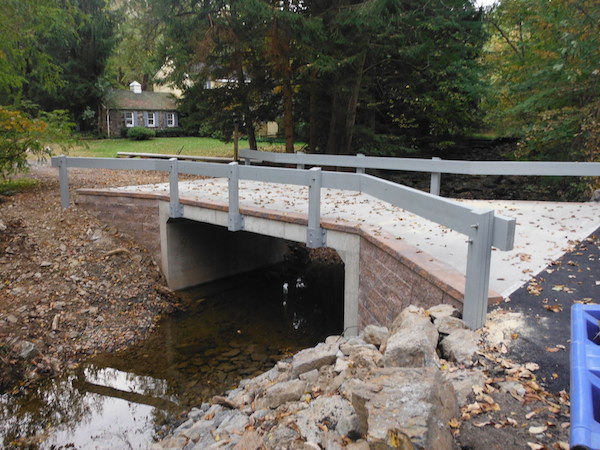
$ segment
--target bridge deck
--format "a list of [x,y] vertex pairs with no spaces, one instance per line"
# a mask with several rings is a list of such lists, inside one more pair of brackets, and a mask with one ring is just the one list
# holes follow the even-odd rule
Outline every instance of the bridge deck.
[[[476,208],[490,208],[505,216],[516,218],[517,224],[514,250],[509,252],[493,251],[489,288],[507,297],[531,277],[569,249],[572,241],[584,238],[600,226],[600,203],[564,203],[513,201],[460,200]],[[378,231],[387,239],[400,239],[465,274],[466,265],[466,251],[465,236],[371,197],[365,194],[323,188],[321,198],[321,218],[337,224],[355,226],[367,226],[377,235]],[[295,186],[241,180],[240,185],[240,208],[260,209],[275,216],[296,215],[306,215],[308,200],[308,188]],[[227,208],[227,179],[205,179],[193,181],[180,181],[179,188],[181,201],[189,200],[200,201]],[[111,191],[151,194],[168,194],[168,184],[117,187]]]

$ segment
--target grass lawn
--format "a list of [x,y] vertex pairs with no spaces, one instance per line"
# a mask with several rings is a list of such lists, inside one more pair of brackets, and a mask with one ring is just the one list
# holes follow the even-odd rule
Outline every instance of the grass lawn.
[[[156,153],[224,157],[233,157],[233,142],[225,143],[217,139],[193,137],[174,137],[170,138],[156,138],[145,141],[134,141],[127,139],[110,139],[86,140],[84,145],[77,146],[69,151],[69,156],[116,157],[118,152]],[[283,151],[285,144],[278,144],[258,143],[259,149],[267,151]],[[248,148],[248,140],[240,140],[239,149]]]

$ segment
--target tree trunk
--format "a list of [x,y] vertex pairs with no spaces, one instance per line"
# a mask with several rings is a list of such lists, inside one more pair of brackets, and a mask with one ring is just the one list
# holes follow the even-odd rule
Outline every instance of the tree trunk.
[[294,133],[293,110],[293,95],[290,76],[291,69],[288,62],[283,81],[283,92],[284,114],[284,129],[286,145],[286,153],[294,153]]
[[316,71],[312,70],[310,76],[310,89],[309,112],[309,153],[316,153],[318,131],[317,126],[317,76]]
[[257,146],[253,118],[245,91],[246,87],[244,72],[243,73],[242,55],[241,51],[236,47],[234,55],[235,61],[235,67],[238,84],[238,91],[241,95],[239,96],[242,107],[243,119],[244,119],[249,148],[253,150],[257,150]]
[[340,146],[340,129],[344,121],[342,116],[342,112],[340,106],[342,102],[342,95],[339,90],[335,90],[332,101],[331,119],[329,127],[329,131],[326,149],[326,154],[339,154]]
[[352,149],[352,140],[355,126],[358,102],[362,81],[364,66],[366,59],[366,52],[363,51],[359,59],[356,77],[352,86],[348,103],[344,128],[344,134],[340,154],[350,154]]

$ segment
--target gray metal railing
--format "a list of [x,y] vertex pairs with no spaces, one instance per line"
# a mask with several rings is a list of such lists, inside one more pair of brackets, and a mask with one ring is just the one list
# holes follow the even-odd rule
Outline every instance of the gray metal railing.
[[64,208],[70,207],[67,168],[94,168],[161,171],[170,173],[169,214],[174,217],[184,217],[184,206],[180,203],[178,183],[180,174],[186,174],[224,178],[229,180],[229,213],[228,228],[232,231],[244,230],[244,220],[239,207],[239,179],[297,185],[309,187],[308,209],[307,246],[313,248],[326,246],[326,231],[321,227],[320,196],[322,187],[362,192],[454,230],[467,236],[468,249],[463,312],[463,319],[473,328],[480,328],[484,323],[487,310],[491,254],[492,246],[504,251],[513,249],[516,221],[496,214],[492,209],[475,209],[460,203],[365,174],[322,171],[315,167],[309,170],[240,165],[235,162],[226,165],[222,164],[181,161],[174,158],[169,160],[101,158],[77,158],[61,156],[52,158],[52,165],[59,168],[61,203]]
[[377,169],[422,172],[431,173],[430,194],[440,195],[441,174],[488,175],[541,176],[600,176],[600,162],[546,162],[504,161],[480,161],[444,160],[436,157],[429,159],[381,157],[366,156],[361,154],[355,156],[349,155],[334,155],[294,153],[277,153],[244,149],[239,152],[241,158],[248,165],[250,161],[267,162],[277,164],[295,164],[299,169],[307,166],[355,168],[357,173],[364,173],[366,169]]

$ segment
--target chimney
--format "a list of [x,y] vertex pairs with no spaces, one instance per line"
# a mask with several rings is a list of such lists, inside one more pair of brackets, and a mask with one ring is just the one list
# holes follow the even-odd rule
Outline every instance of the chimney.
[[130,87],[130,89],[133,93],[138,94],[142,93],[141,84],[136,81],[134,81],[129,85]]

